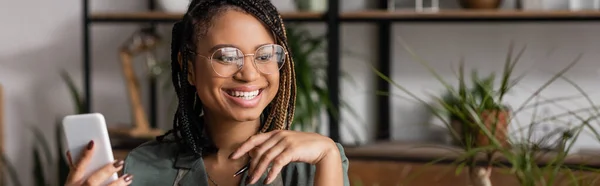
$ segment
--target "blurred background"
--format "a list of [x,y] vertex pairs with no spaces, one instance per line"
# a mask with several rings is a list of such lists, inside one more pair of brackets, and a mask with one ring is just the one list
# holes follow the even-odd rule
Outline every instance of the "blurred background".
[[[545,99],[553,102],[514,114],[509,126],[509,139],[516,141],[525,137],[540,139],[554,131],[561,131],[559,135],[583,125],[581,132],[571,138],[572,148],[558,152],[595,154],[600,145],[596,127],[594,102],[600,102],[600,36],[599,0],[316,0],[272,0],[285,19],[299,79],[307,79],[299,84],[299,99],[294,129],[321,133],[347,145],[353,185],[396,185],[419,166],[436,159],[441,153],[436,150],[416,151],[411,146],[429,144],[465,149],[461,146],[453,146],[450,133],[442,118],[436,118],[428,106],[440,104],[437,98],[451,90],[441,82],[448,82],[450,87],[458,87],[457,71],[461,60],[465,63],[466,85],[477,83],[471,76],[472,69],[484,78],[495,72],[495,88],[501,85],[507,56],[520,59],[509,79],[520,79],[496,104],[520,111],[521,106]],[[172,25],[187,7],[188,0],[116,0],[44,1],[23,0],[6,2],[0,8],[0,87],[0,149],[3,154],[3,185],[59,185],[65,168],[61,163],[63,152],[58,125],[63,116],[76,113],[97,112],[104,114],[114,139],[115,152],[123,153],[158,133],[170,129],[175,97],[170,80],[169,48]],[[466,183],[467,177],[455,176],[455,164],[445,173],[429,172],[441,176],[407,185],[446,185],[451,182]],[[143,52],[131,54],[122,50],[122,46],[145,48]],[[529,127],[535,118],[551,118]],[[397,162],[386,167],[378,162]],[[518,132],[526,124],[528,129],[526,133]],[[462,103],[476,105],[481,103]]]

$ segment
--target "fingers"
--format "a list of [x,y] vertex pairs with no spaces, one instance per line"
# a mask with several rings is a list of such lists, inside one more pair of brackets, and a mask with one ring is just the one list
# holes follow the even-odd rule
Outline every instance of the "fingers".
[[119,178],[119,179],[112,182],[107,186],[121,186],[130,185],[132,183],[133,175],[127,174],[124,175]]
[[[285,143],[281,141],[283,139],[283,135],[278,135],[276,134],[262,144],[259,145],[252,150],[250,154],[251,160],[249,169],[249,173],[253,173],[258,170],[262,172],[267,167],[261,167],[264,169],[260,169],[259,162],[270,162],[276,156],[283,151],[285,147]],[[259,176],[263,174],[258,174]]]
[[289,164],[291,161],[290,155],[288,152],[290,151],[285,151],[279,155],[273,162],[273,165],[272,165],[264,184],[271,184],[274,180],[279,174],[285,165]]
[[290,161],[286,162],[284,161],[290,158],[282,157],[285,155],[286,147],[282,145],[276,145],[261,156],[257,158],[253,158],[253,162],[254,166],[251,165],[250,169],[251,179],[250,184],[254,184],[268,168],[273,162],[273,164],[270,173],[271,174],[273,170],[273,167],[281,165],[284,166]]
[[94,142],[90,141],[83,152],[81,157],[76,164],[74,164],[71,170],[72,171],[70,174],[70,179],[79,180],[83,178],[85,169],[90,162],[93,154],[94,146]]
[[234,152],[230,157],[232,159],[237,159],[241,157],[243,155],[247,153],[254,148],[270,138],[271,136],[280,132],[278,129],[277,131],[273,131],[266,133],[258,134],[251,137]]
[[98,185],[102,183],[106,180],[111,176],[122,169],[123,167],[124,162],[123,160],[120,160],[116,161],[112,164],[108,164],[103,167],[92,174],[86,181],[87,185]]

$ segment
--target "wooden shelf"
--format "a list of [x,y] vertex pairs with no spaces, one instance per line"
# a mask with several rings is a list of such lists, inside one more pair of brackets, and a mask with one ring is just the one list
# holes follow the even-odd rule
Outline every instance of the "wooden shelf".
[[[436,160],[440,160],[439,163],[446,164],[453,163],[462,156],[463,150],[459,148],[450,146],[430,144],[419,144],[392,142],[381,142],[377,143],[355,147],[345,147],[345,153],[348,158],[364,160],[381,161],[415,162],[428,163]],[[598,159],[599,154],[581,153],[569,155],[564,162],[566,166],[570,166],[585,165],[590,167],[599,168],[600,166],[600,159]],[[539,164],[545,164],[549,162],[555,157],[556,153],[554,151],[537,155]],[[499,162],[508,163],[504,158],[498,157]],[[476,158],[481,161],[485,161],[484,155]]]
[[[176,13],[162,12],[157,11],[153,12],[106,12],[90,13],[89,20],[93,22],[154,22],[174,22],[180,20],[184,15],[180,13]],[[320,21],[324,20],[324,13],[314,12],[290,12],[286,13],[282,13],[283,19],[287,21]]]
[[368,11],[350,12],[342,13],[340,16],[343,21],[356,21],[361,22],[369,20],[374,21],[399,21],[406,22],[415,21],[419,22],[434,21],[513,21],[569,21],[600,20],[600,11],[529,11],[507,10],[444,10],[437,12],[419,12],[403,10],[404,11],[395,11],[391,12],[387,11]]
[[[529,11],[507,10],[444,10],[437,12],[420,12],[401,10],[403,11],[385,11],[374,10],[370,11],[346,12],[340,14],[340,21],[351,22],[386,21],[500,21],[569,21],[600,20],[600,11]],[[122,12],[110,13],[92,13],[88,19],[93,22],[173,22],[179,20],[183,15],[178,13],[158,12]],[[325,14],[318,12],[283,12],[282,17],[287,21],[299,21],[312,22],[325,21]]]
[[483,17],[484,18],[542,18],[549,17],[556,18],[560,17],[567,18],[595,17],[600,19],[600,11],[529,11],[507,10],[442,10],[438,12],[419,12],[405,10],[401,11],[366,11],[342,13],[341,16],[344,19],[384,19],[407,18],[462,18],[466,19]]

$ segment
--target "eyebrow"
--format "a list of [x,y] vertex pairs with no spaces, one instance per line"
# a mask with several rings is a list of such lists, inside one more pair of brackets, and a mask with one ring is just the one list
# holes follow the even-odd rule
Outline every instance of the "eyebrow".
[[[218,49],[225,47],[231,47],[239,49],[240,48],[232,44],[218,44],[210,48],[209,52],[211,53],[216,51]],[[256,46],[254,50],[256,50],[261,47],[266,45],[273,44],[275,43],[262,43],[264,44],[260,44]]]

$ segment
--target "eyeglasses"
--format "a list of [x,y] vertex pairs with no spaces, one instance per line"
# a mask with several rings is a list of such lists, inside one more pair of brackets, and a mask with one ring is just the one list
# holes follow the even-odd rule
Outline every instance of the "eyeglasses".
[[197,54],[195,55],[209,59],[212,68],[216,74],[222,77],[231,77],[242,69],[244,64],[244,60],[246,56],[252,56],[254,65],[261,73],[268,74],[273,74],[280,70],[284,63],[287,53],[281,45],[275,44],[267,44],[258,48],[254,54],[244,54],[240,49],[233,47],[225,47],[217,49],[210,57],[208,57]]

